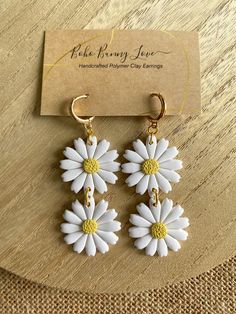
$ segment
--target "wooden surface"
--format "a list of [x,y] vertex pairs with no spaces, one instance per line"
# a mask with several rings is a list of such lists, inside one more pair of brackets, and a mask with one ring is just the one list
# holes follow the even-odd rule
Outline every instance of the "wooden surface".
[[[1,37],[0,48],[1,60],[0,83],[1,102],[0,109],[1,142],[0,203],[0,266],[17,274],[48,285],[83,291],[108,292],[135,291],[158,287],[194,276],[220,263],[235,253],[235,164],[235,78],[234,74],[235,52],[235,1],[99,1],[14,1],[1,1],[0,30]],[[43,37],[43,31],[47,29],[86,28],[139,28],[181,30],[195,30],[200,32],[202,97],[203,110],[202,115],[193,117],[167,117],[160,122],[160,137],[164,136],[180,149],[180,157],[184,162],[181,181],[168,196],[183,205],[191,223],[188,240],[178,254],[171,253],[167,258],[147,257],[133,248],[132,241],[127,234],[129,214],[135,211],[135,205],[142,201],[147,201],[147,196],[137,196],[133,189],[128,189],[124,183],[125,176],[121,175],[118,184],[109,188],[109,192],[104,196],[118,211],[123,226],[118,244],[108,254],[91,258],[73,253],[70,247],[64,244],[59,228],[64,210],[76,198],[69,190],[69,185],[61,182],[61,171],[58,166],[64,146],[71,145],[74,138],[82,136],[83,132],[71,118],[39,117]],[[94,126],[98,138],[107,138],[121,155],[136,137],[145,137],[145,118],[96,118]],[[102,197],[97,195],[97,201]]]

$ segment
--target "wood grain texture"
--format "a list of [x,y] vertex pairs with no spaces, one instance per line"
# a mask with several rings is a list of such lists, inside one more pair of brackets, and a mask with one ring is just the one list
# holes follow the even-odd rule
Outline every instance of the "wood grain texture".
[[[130,1],[74,1],[47,1],[43,0],[25,1],[0,1],[0,52],[1,56],[0,87],[1,164],[0,181],[0,266],[27,278],[49,285],[81,291],[106,292],[135,291],[159,287],[194,276],[220,263],[235,253],[235,129],[235,43],[235,1],[146,1],[142,0]],[[123,226],[118,244],[107,255],[91,258],[73,253],[63,242],[59,227],[64,209],[76,198],[69,190],[69,186],[61,182],[59,164],[64,146],[72,144],[73,139],[84,134],[71,118],[39,117],[43,39],[43,30],[48,29],[66,29],[71,28],[137,28],[199,31],[201,49],[202,115],[193,117],[168,117],[159,122],[160,137],[164,136],[180,149],[180,158],[185,162],[181,180],[169,195],[173,200],[182,204],[191,223],[188,240],[178,254],[171,253],[167,258],[150,258],[135,250],[127,234],[129,214],[135,211],[135,205],[142,201],[147,202],[147,197],[136,196],[134,189],[128,189],[124,182],[125,176],[120,173],[118,185],[109,187],[109,192],[104,196],[118,212]],[[107,138],[122,156],[123,150],[130,147],[133,140],[138,137],[144,138],[146,125],[144,118],[96,118],[94,126],[98,138]],[[101,196],[97,194],[96,199],[100,200]]]

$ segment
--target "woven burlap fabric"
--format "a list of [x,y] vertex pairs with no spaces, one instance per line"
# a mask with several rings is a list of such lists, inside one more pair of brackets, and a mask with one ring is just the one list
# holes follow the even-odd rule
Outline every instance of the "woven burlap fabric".
[[0,289],[1,293],[0,314],[30,314],[37,313],[44,314],[76,314],[74,313],[93,314],[101,313],[104,314],[116,314],[131,313],[138,314],[151,313],[160,314],[165,313],[186,314],[190,313],[197,314],[217,313],[222,314],[236,314],[235,290],[235,275],[236,257],[221,265],[193,279],[190,279],[183,282],[156,290],[150,290],[135,294],[128,293],[124,293],[112,295],[106,294],[95,294],[72,292],[59,289],[50,288],[21,278],[4,270],[0,271],[1,279]]

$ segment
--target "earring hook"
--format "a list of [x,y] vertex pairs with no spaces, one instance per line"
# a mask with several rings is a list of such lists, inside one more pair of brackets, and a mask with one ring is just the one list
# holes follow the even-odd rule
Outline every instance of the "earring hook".
[[84,125],[85,130],[88,137],[87,142],[90,145],[92,145],[92,137],[94,133],[92,127],[92,121],[94,120],[95,116],[89,117],[91,118],[84,119],[80,117],[76,114],[74,110],[74,106],[76,102],[77,101],[81,99],[88,98],[89,94],[85,94],[80,96],[79,96],[73,99],[71,105],[70,109],[72,117],[79,123]]
[[148,120],[150,123],[150,124],[147,131],[149,135],[151,135],[150,141],[149,143],[150,145],[153,144],[153,135],[157,134],[158,130],[157,125],[159,120],[164,116],[166,109],[166,103],[163,96],[159,93],[151,93],[150,96],[153,97],[158,97],[159,101],[160,99],[161,106],[161,110],[158,116],[156,117],[149,116],[148,119]]
[[161,106],[161,110],[160,114],[156,117],[149,116],[148,118],[150,121],[153,120],[157,120],[157,121],[161,119],[164,115],[166,111],[166,103],[163,96],[159,93],[151,93],[150,96],[153,97],[158,97],[159,101],[160,99]]
[[76,102],[81,99],[88,98],[89,94],[86,94],[79,96],[73,99],[71,105],[71,114],[76,121],[82,124],[88,124],[92,122],[94,120],[95,116],[93,116],[89,118],[85,119],[81,118],[75,113],[74,108],[75,102]]

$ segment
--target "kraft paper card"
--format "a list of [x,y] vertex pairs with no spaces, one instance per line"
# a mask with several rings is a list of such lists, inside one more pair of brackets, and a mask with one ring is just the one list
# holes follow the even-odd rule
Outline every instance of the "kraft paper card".
[[189,114],[198,114],[201,110],[200,83],[200,65],[198,33],[192,32],[143,30],[77,30],[45,31],[45,45],[43,71],[41,109],[41,115],[48,115],[65,116],[70,114],[69,109],[72,99],[80,95],[89,94],[88,98],[75,105],[77,115],[84,116],[146,116],[153,112],[150,102],[150,93],[161,93],[167,104],[166,114],[170,115]]

